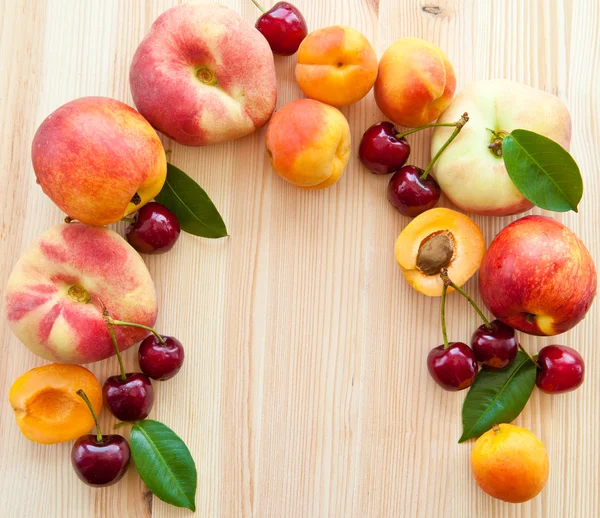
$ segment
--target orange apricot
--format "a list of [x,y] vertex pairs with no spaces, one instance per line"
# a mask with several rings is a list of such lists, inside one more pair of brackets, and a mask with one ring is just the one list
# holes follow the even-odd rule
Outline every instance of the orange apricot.
[[511,503],[522,503],[535,497],[543,488],[547,482],[549,471],[549,462],[545,446],[535,434],[524,428],[509,424],[500,424],[482,435],[475,443],[471,456],[471,466],[474,477],[480,488],[492,497]]
[[377,56],[369,41],[358,31],[352,28],[343,26],[331,26],[314,30],[303,40],[298,50],[295,74],[298,84],[306,96],[333,106],[341,106],[351,104],[363,98],[373,88],[377,75]]
[[86,433],[94,426],[94,420],[84,401],[76,394],[80,388],[86,393],[97,415],[102,410],[102,387],[94,374],[87,369],[78,365],[50,364],[30,370],[14,381],[9,393],[9,401],[14,411],[17,424],[25,437],[32,441],[44,444],[50,444],[74,440]]
[[[470,218],[463,214],[447,208],[434,208],[423,213],[412,220],[398,236],[395,247],[396,260],[409,284],[418,291],[429,296],[442,296],[443,282],[439,274],[442,268],[447,268],[448,276],[456,285],[461,286],[476,272],[483,258],[485,247],[484,237],[479,228]],[[448,293],[454,290],[448,287]]]

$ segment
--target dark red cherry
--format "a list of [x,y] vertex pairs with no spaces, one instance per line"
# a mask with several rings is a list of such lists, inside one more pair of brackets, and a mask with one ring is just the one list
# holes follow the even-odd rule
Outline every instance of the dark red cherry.
[[77,476],[85,483],[91,486],[100,487],[112,485],[121,479],[127,470],[131,455],[129,445],[124,437],[120,435],[104,435],[99,442],[96,435],[89,434],[81,437],[74,443],[71,452],[72,465]]
[[150,202],[141,208],[134,217],[134,222],[127,227],[126,234],[127,240],[138,252],[148,254],[157,254],[164,253],[173,248],[180,234],[180,225],[176,216],[168,209],[163,205],[156,202]]
[[501,369],[509,365],[516,357],[518,350],[518,343],[514,329],[498,320],[492,320],[489,327],[482,325],[476,329],[471,338],[471,346],[476,360],[486,368],[492,370]]
[[127,373],[124,381],[120,375],[109,377],[105,382],[103,386],[103,394],[105,402],[115,417],[122,421],[138,421],[146,418],[149,414],[152,408],[154,400],[153,388],[150,380],[145,374],[139,373]]
[[430,174],[425,180],[420,179],[424,171],[416,166],[409,165],[403,167],[392,176],[388,185],[387,197],[389,202],[401,213],[407,216],[414,217],[432,208],[438,203],[442,190]]
[[543,348],[539,351],[537,361],[540,366],[537,373],[536,384],[542,391],[549,393],[561,393],[571,391],[579,387],[583,382],[585,369],[584,362],[580,354],[570,347],[558,345],[550,345]]
[[443,344],[432,349],[429,353],[427,359],[427,364],[429,372],[433,379],[443,388],[450,391],[456,391],[468,388],[475,380],[478,370],[478,365],[472,351],[465,343],[459,342],[450,342],[449,347],[445,349]]
[[184,360],[184,350],[182,345],[177,339],[167,336],[162,336],[165,343],[161,343],[153,333],[141,342],[138,352],[138,357],[141,370],[148,376],[153,379],[163,381],[172,378],[180,369]]
[[299,10],[293,5],[287,2],[278,2],[269,10],[265,12],[255,0],[253,0],[256,6],[264,12],[258,19],[255,26],[257,30],[263,34],[270,46],[274,54],[288,56],[296,53],[301,43],[307,34],[307,28],[305,19]]
[[381,175],[393,173],[401,168],[406,162],[410,154],[410,146],[404,137],[399,139],[396,136],[398,132],[395,126],[390,122],[385,121],[376,123],[367,129],[362,138],[359,147],[359,157],[363,165],[370,171],[375,174]]

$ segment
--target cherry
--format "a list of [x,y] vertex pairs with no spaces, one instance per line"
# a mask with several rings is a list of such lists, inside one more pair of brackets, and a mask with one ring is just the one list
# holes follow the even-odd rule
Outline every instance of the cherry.
[[150,202],[142,207],[136,214],[132,223],[126,230],[126,236],[128,241],[138,252],[148,254],[158,254],[167,252],[175,245],[180,233],[180,225],[178,219],[171,211],[161,204],[154,202]]
[[389,202],[393,206],[401,213],[407,216],[414,217],[434,207],[438,202],[441,195],[441,189],[435,180],[430,176],[424,179],[422,177],[424,171],[417,167],[410,165],[403,167],[395,173],[391,178],[388,185],[387,196]]
[[91,434],[82,436],[74,443],[71,452],[71,459],[73,468],[78,477],[85,483],[91,486],[100,487],[112,485],[122,478],[127,470],[131,456],[129,445],[124,437],[118,434],[102,436],[97,417],[89,400],[82,389],[76,392],[85,401],[94,419],[96,426],[96,435]]
[[494,320],[488,324],[484,324],[477,328],[473,334],[471,340],[471,347],[474,353],[475,359],[486,368],[492,370],[506,368],[515,358],[518,351],[518,343],[516,338],[514,329],[498,320]]
[[149,414],[152,408],[154,400],[154,394],[152,385],[150,379],[144,373],[127,373],[124,378],[122,375],[112,376],[107,379],[103,386],[103,395],[107,405],[115,417],[122,421],[138,421],[146,418]]
[[307,28],[305,19],[298,9],[293,5],[287,2],[277,2],[270,10],[266,11],[258,4],[256,0],[252,0],[255,5],[264,13],[258,19],[255,25],[256,29],[263,34],[270,46],[274,54],[288,56],[296,53],[301,43],[307,35]]
[[184,360],[184,350],[182,345],[177,339],[167,336],[162,336],[163,342],[159,341],[158,336],[151,335],[142,341],[139,348],[138,357],[141,370],[152,379],[164,381],[173,377],[180,369]]
[[359,157],[363,165],[374,174],[382,175],[393,173],[402,167],[406,162],[410,153],[410,146],[404,137],[398,138],[398,132],[395,126],[391,122],[383,121],[375,124],[368,128],[362,137],[359,147]]
[[549,393],[561,393],[571,391],[579,387],[583,383],[585,369],[583,360],[580,354],[570,347],[558,345],[550,345],[543,348],[539,351],[537,361],[540,367],[537,374],[536,384],[540,390]]
[[446,348],[443,344],[432,349],[429,353],[427,359],[427,364],[429,372],[433,379],[443,388],[450,391],[457,391],[467,388],[472,385],[475,380],[478,370],[478,365],[475,359],[473,352],[465,343],[459,342],[450,342]]

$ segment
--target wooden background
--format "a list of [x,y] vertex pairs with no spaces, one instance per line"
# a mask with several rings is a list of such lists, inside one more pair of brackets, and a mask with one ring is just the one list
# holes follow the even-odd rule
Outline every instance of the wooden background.
[[[428,376],[425,361],[428,350],[441,342],[438,300],[419,295],[406,284],[394,260],[394,240],[409,220],[394,211],[384,198],[387,179],[369,174],[360,165],[355,152],[363,130],[382,117],[371,95],[344,110],[353,133],[353,158],[338,185],[322,192],[305,192],[285,183],[271,170],[263,150],[264,130],[238,141],[202,149],[186,148],[165,140],[172,162],[189,173],[208,191],[223,215],[232,237],[214,242],[183,235],[171,254],[145,258],[157,286],[160,304],[158,329],[179,337],[188,349],[185,367],[175,379],[158,385],[153,415],[177,431],[190,447],[198,467],[197,517],[311,518],[315,517],[588,518],[599,516],[600,392],[598,302],[582,325],[558,339],[523,339],[532,352],[548,342],[578,347],[587,362],[587,379],[580,391],[556,397],[535,393],[517,422],[533,430],[547,445],[552,470],[544,493],[529,503],[515,506],[492,500],[477,488],[469,468],[470,443],[460,445],[462,394],[443,392]],[[585,195],[578,214],[554,215],[577,232],[599,261],[600,133],[600,7],[597,0],[438,0],[294,0],[312,28],[345,23],[365,33],[379,55],[397,38],[416,35],[441,45],[455,66],[460,89],[474,79],[508,77],[557,94],[569,105],[574,125],[572,150],[585,178]],[[40,233],[64,217],[35,184],[29,147],[38,124],[56,107],[81,95],[106,95],[131,103],[127,72],[134,50],[154,19],[176,0],[0,0],[2,14],[0,38],[0,204],[0,291],[20,253]],[[68,461],[71,444],[44,446],[28,442],[18,431],[6,396],[15,377],[42,362],[17,341],[2,318],[1,334],[0,389],[0,516],[15,517],[188,517],[190,512],[170,507],[149,494],[133,468],[119,485],[97,491],[80,484]],[[479,321],[462,298],[449,298],[449,326],[452,339],[467,340]],[[295,58],[276,57],[280,106],[301,96],[293,75]],[[429,132],[410,137],[413,163],[427,165]],[[489,241],[511,218],[476,218]],[[252,23],[259,14],[249,0],[224,0]],[[117,371],[116,360],[90,366],[101,380]],[[130,369],[136,368],[136,347],[124,355]],[[115,421],[104,411],[101,419],[106,429]],[[477,295],[475,278],[466,287]]]

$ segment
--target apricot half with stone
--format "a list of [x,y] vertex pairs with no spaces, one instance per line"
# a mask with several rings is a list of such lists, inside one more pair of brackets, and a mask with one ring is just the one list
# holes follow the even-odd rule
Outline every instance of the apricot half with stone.
[[[396,259],[406,279],[413,288],[427,296],[442,296],[443,282],[440,276],[442,269],[447,269],[448,276],[456,285],[461,286],[477,271],[483,258],[485,247],[484,238],[478,226],[466,215],[447,208],[434,208],[423,213],[412,220],[398,236],[395,247]],[[448,292],[453,290],[449,287]]]
[[30,370],[14,381],[9,393],[9,400],[14,412],[17,423],[24,436],[32,441],[44,444],[72,441],[89,432],[94,425],[94,420],[84,401],[76,394],[80,388],[87,394],[97,416],[102,408],[102,387],[94,374],[87,369],[78,365],[50,364]]

